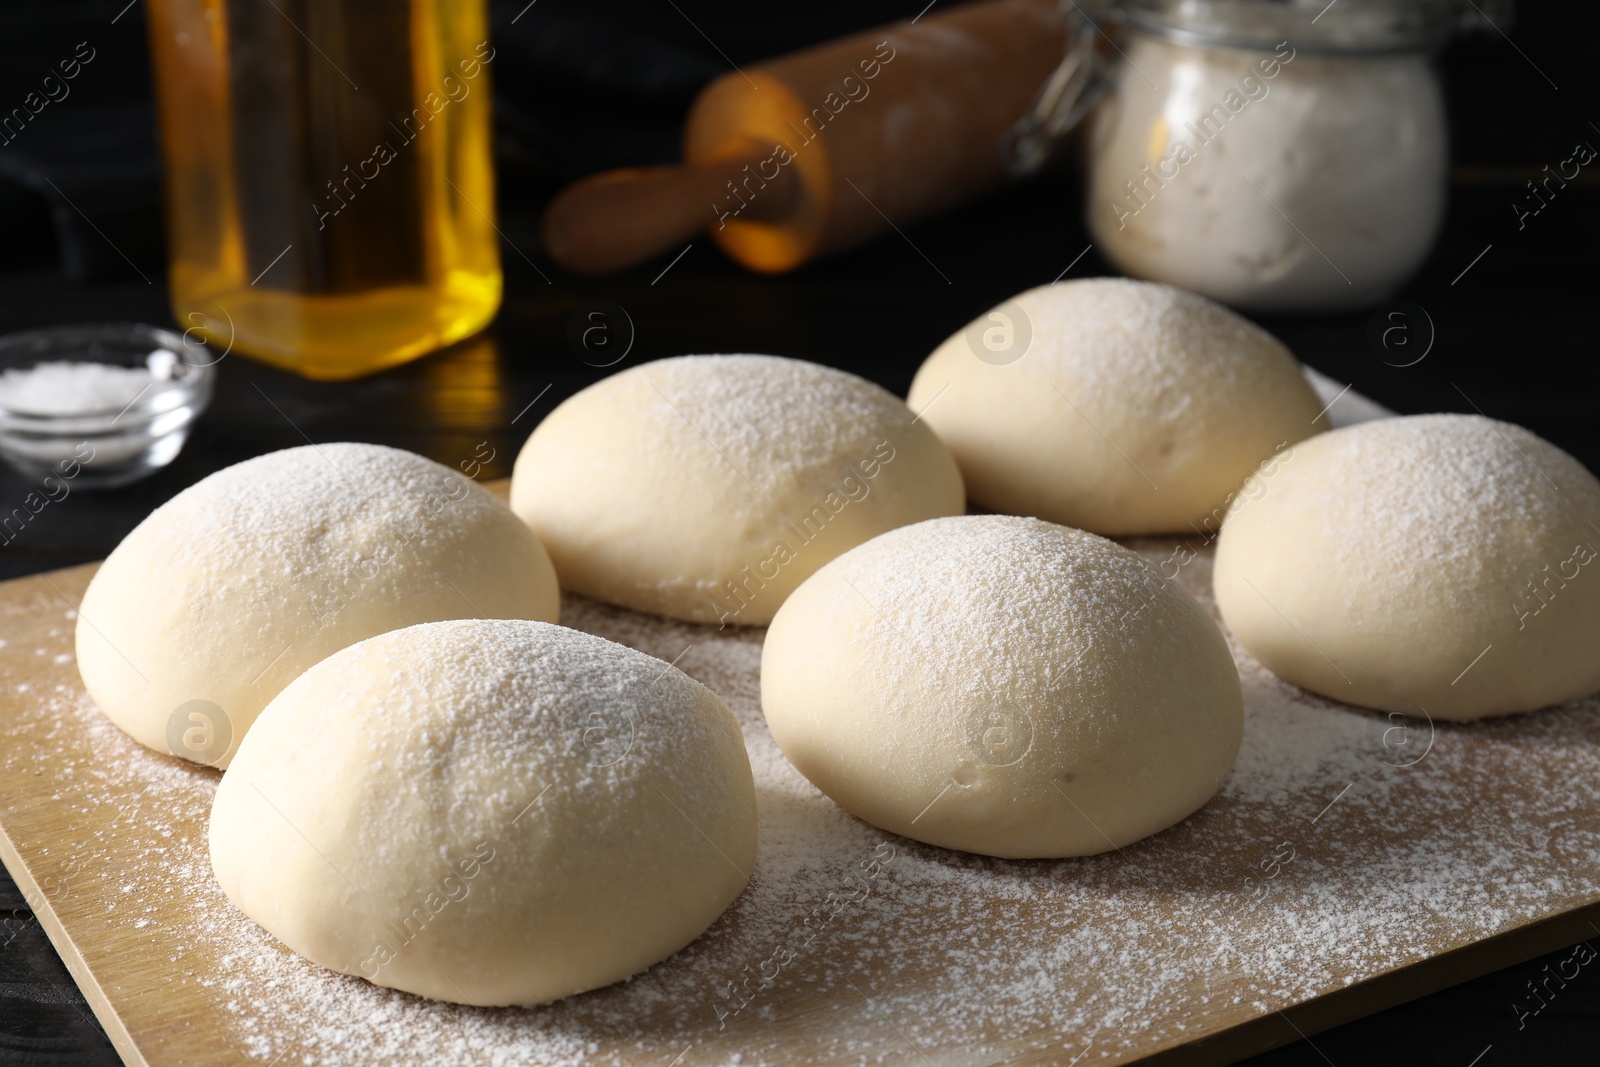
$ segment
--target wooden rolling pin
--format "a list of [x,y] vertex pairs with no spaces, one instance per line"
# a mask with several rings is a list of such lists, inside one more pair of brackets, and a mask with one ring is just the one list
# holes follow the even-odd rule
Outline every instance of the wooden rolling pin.
[[984,0],[812,48],[720,77],[705,88],[693,104],[685,129],[682,166],[626,169],[586,178],[564,189],[549,206],[544,221],[544,243],[554,261],[577,274],[603,274],[634,266],[708,231],[729,256],[755,271],[780,272],[965,201],[1003,181],[1002,138],[1025,112],[1065,53],[1068,32],[1056,0]]

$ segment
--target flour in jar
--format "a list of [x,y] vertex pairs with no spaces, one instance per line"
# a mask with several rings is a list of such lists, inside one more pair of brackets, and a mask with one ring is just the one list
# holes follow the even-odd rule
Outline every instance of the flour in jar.
[[1134,276],[1168,282],[1234,305],[1261,310],[1303,310],[1367,305],[1393,291],[1423,261],[1442,220],[1447,151],[1443,100],[1427,55],[1421,52],[1313,54],[1289,41],[1263,49],[1196,46],[1134,32],[1093,125],[1087,215],[1096,243],[1116,266]]

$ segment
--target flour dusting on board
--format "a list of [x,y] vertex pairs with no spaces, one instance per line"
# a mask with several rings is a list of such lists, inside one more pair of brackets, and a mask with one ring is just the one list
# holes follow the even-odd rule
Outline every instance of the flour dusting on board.
[[[326,971],[294,956],[233,908],[212,879],[203,836],[175,829],[205,826],[217,772],[150,753],[123,735],[86,699],[70,661],[73,612],[25,607],[39,647],[26,673],[0,673],[28,742],[0,748],[5,773],[54,775],[51,803],[94,832],[84,855],[29,852],[26,864],[70,927],[102,923],[142,941],[157,964],[142,972],[139,998],[156,998],[168,1059],[223,1043],[259,1067],[449,1064],[626,1065],[996,1063],[1025,1057],[1084,1065],[1135,1059],[1595,900],[1600,856],[1600,697],[1553,710],[1467,724],[1437,723],[1350,709],[1279,681],[1230,639],[1247,702],[1243,747],[1217,798],[1175,828],[1110,854],[1070,861],[1003,861],[936,849],[880,832],[843,812],[790,767],[767,733],[759,708],[760,631],[674,623],[568,596],[561,621],[670,661],[717,692],[739,717],[754,770],[760,821],[759,859],[749,888],[699,940],[631,981],[535,1009],[481,1009],[431,1002]],[[1210,551],[1198,542],[1153,538],[1124,542],[1176,578],[1212,612]],[[1307,374],[1340,426],[1390,414],[1313,371]],[[203,987],[209,1006],[179,1016],[183,987]],[[77,938],[91,970],[108,962],[94,937]]]
[[[991,1063],[1029,1053],[1088,1064],[1130,1058],[1327,992],[1593,898],[1600,839],[1600,702],[1470,725],[1437,724],[1347,709],[1279,682],[1236,647],[1247,701],[1245,740],[1233,773],[1212,803],[1175,828],[1117,852],[1081,860],[1013,862],[942,851],[883,833],[845,814],[790,768],[766,732],[757,703],[761,631],[694,627],[568,597],[562,621],[671,661],[718,692],[740,718],[756,775],[761,847],[752,883],[727,914],[684,951],[628,982],[536,1009],[480,1009],[430,1002],[325,971],[290,954],[229,904],[211,878],[203,837],[175,832],[174,825],[204,825],[216,772],[152,754],[121,735],[83,696],[69,665],[50,668],[55,687],[33,683],[30,731],[60,755],[58,803],[87,818],[109,816],[121,860],[114,869],[92,857],[32,857],[30,867],[105,910],[100,920],[147,941],[167,988],[201,985],[220,1009],[196,1014],[189,1025],[218,1034],[247,1062],[285,1066],[391,1063],[694,1064],[813,1062]],[[1180,567],[1179,580],[1209,607],[1210,557],[1203,551]],[[1152,539],[1130,543],[1154,562],[1171,558],[1176,541]],[[51,635],[68,648],[70,621]]]

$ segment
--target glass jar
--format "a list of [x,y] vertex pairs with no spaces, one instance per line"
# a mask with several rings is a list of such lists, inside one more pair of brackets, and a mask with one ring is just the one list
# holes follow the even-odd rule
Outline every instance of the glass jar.
[[1458,20],[1453,3],[1397,0],[1338,0],[1325,6],[1262,0],[1138,0],[1121,6],[1117,53],[1089,128],[1086,218],[1097,249],[1129,275],[1171,283],[1242,308],[1265,311],[1319,311],[1370,306],[1393,292],[1423,263],[1442,223],[1449,154],[1444,99],[1431,59]]
[[350,378],[421,355],[479,331],[495,315],[501,296],[490,143],[489,46],[485,0],[423,0],[375,4],[358,0],[152,0],[148,12],[162,139],[172,307],[180,326],[201,334],[221,351],[236,350],[311,378]]

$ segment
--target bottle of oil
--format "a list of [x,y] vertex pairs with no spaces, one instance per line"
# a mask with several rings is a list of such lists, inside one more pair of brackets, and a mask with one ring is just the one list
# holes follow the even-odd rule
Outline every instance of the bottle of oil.
[[490,71],[495,53],[488,40],[485,0],[152,0],[147,6],[163,143],[170,286],[176,319],[221,350],[230,348],[314,379],[350,378],[413,358],[477,332],[492,318],[502,298],[490,150]]

